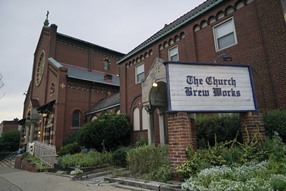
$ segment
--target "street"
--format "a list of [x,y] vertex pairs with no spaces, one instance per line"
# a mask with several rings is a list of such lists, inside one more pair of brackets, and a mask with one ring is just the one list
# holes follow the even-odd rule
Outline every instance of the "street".
[[89,184],[85,182],[75,181],[71,181],[68,177],[64,177],[51,174],[43,173],[33,173],[21,170],[10,168],[0,167],[0,191],[122,191],[126,189],[123,189],[114,187],[109,183],[104,183],[99,185],[95,185]]

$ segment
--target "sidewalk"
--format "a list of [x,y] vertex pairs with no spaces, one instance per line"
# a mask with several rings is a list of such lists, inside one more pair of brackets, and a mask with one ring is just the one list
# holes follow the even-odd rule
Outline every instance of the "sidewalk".
[[110,170],[106,170],[108,171],[102,171],[95,173],[93,173],[76,177],[73,177],[74,180],[78,180],[86,184],[91,185],[100,185],[100,184],[108,182],[113,184],[113,186],[121,188],[125,188],[129,190],[138,190],[143,191],[141,190],[166,191],[182,191],[181,188],[181,183],[179,182],[174,182],[173,180],[172,184],[153,181],[150,181],[128,177],[113,176]]
[[114,191],[123,191],[127,189],[123,189],[114,187],[109,183],[97,185],[86,184],[83,182],[76,181],[72,181],[67,177],[58,176],[44,173],[33,173],[12,168],[0,167],[0,191],[58,191]]

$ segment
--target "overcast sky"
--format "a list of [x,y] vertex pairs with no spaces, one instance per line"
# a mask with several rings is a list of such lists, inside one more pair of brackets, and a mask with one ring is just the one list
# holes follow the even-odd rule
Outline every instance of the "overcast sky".
[[173,21],[205,1],[203,0],[83,0],[51,0],[47,1],[41,0],[0,0],[0,72],[3,77],[4,87],[0,89],[0,97],[5,94],[0,100],[0,123],[4,120],[22,119],[23,105],[25,97],[24,94],[27,90],[31,77],[33,60],[33,56],[46,15],[47,10],[50,12],[49,17],[49,23],[58,25],[58,32],[73,37],[114,50],[124,53],[127,53],[149,37],[161,29],[164,25]]

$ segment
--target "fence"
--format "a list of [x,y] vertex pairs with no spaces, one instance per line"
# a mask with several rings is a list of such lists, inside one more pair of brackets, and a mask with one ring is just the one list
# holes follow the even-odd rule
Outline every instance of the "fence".
[[44,143],[38,141],[34,141],[34,147],[33,151],[34,155],[41,159],[41,161],[42,161],[52,166],[56,163],[56,158],[57,156],[56,151],[56,147],[53,145],[48,145]]

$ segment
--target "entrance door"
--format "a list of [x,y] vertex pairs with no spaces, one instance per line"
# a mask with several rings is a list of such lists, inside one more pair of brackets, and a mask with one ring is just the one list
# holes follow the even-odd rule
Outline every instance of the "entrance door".
[[151,88],[149,96],[149,100],[152,110],[150,114],[150,133],[151,143],[160,144],[167,144],[168,142],[167,127],[166,119],[167,103],[167,90],[166,83],[164,82],[157,82],[157,86]]

